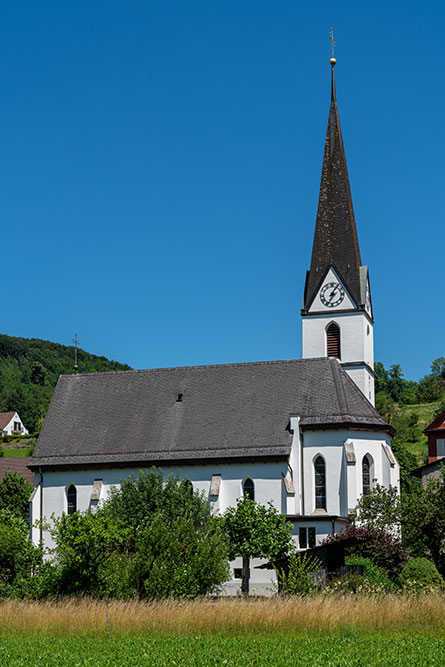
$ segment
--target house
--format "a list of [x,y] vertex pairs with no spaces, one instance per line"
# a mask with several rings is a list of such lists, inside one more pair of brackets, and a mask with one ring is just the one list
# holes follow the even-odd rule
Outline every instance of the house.
[[8,412],[0,413],[0,430],[2,435],[9,435],[20,434],[24,435],[28,434],[28,430],[25,427],[17,412],[12,411]]
[[445,457],[445,410],[440,414],[436,418],[424,431],[428,438],[428,463],[432,463],[438,459]]
[[[338,111],[332,58],[331,63],[331,99],[311,264],[307,275],[303,303],[303,359],[206,366],[170,368],[60,376],[29,467],[35,472],[35,486],[31,506],[32,519],[93,509],[120,480],[151,466],[161,467],[165,475],[175,473],[190,480],[210,501],[214,512],[222,513],[245,494],[263,504],[270,502],[292,522],[296,548],[319,545],[324,538],[348,524],[348,515],[362,494],[367,494],[374,484],[399,486],[399,468],[391,449],[392,430],[374,408],[373,316],[368,270],[361,260]],[[257,568],[261,561],[252,561],[251,591],[267,594],[273,574]],[[240,558],[231,563],[233,577],[226,587],[227,594],[239,591]],[[51,535],[40,527],[32,527],[32,540],[51,546]]]
[[442,411],[424,431],[428,438],[428,462],[421,466],[411,472],[411,476],[421,479],[424,487],[430,478],[440,478],[442,466],[445,466],[445,411]]
[[445,468],[445,458],[442,457],[421,466],[412,471],[411,471],[410,475],[421,480],[424,487],[426,487],[429,479],[440,479],[442,472],[442,468]]

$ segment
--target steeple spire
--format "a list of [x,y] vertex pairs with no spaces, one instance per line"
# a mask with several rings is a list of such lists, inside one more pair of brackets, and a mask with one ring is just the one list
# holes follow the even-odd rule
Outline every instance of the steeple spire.
[[333,56],[330,60],[331,68],[331,99],[323,162],[317,215],[310,269],[307,276],[304,298],[304,311],[308,309],[329,266],[333,264],[358,307],[362,305],[360,274],[361,260],[344,148],[339,118],[336,96],[334,67],[337,62]]

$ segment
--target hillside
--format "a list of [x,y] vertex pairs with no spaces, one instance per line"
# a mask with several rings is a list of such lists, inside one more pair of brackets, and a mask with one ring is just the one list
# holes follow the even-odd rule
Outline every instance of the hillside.
[[[18,411],[26,427],[31,433],[37,431],[45,415],[59,376],[64,373],[73,373],[74,357],[74,347],[36,339],[27,339],[0,334],[0,412],[14,410]],[[130,370],[128,365],[109,360],[105,357],[94,355],[78,349],[78,362],[79,372],[86,373],[103,371]]]

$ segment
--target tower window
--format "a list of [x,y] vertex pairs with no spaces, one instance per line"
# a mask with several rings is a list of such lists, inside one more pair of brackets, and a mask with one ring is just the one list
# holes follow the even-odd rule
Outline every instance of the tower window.
[[315,473],[315,505],[316,509],[326,509],[326,469],[325,462],[322,456],[317,456],[314,463]]
[[331,323],[327,329],[326,333],[327,339],[327,356],[330,357],[341,358],[340,349],[340,328],[335,323]]
[[365,455],[362,462],[362,486],[363,492],[362,490],[364,496],[369,494],[371,489],[371,480],[370,469],[371,467],[369,457]]
[[246,478],[243,485],[243,495],[248,497],[249,499],[253,501],[254,499],[254,483],[250,478]]
[[77,491],[75,486],[72,484],[68,487],[67,494],[67,512],[69,516],[75,513],[77,509]]

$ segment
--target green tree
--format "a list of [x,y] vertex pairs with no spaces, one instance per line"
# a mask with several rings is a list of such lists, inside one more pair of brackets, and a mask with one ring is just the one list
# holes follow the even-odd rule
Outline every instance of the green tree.
[[229,507],[224,514],[224,522],[229,541],[229,558],[233,559],[242,556],[242,591],[244,595],[249,595],[250,563],[250,558],[265,558],[272,559],[287,555],[292,545],[291,531],[291,524],[286,520],[285,516],[279,513],[271,503],[266,506],[259,504],[245,496],[237,501],[236,507]]
[[60,590],[64,593],[85,593],[104,597],[175,598],[205,595],[220,586],[228,577],[227,547],[221,519],[212,515],[208,501],[199,492],[194,492],[190,482],[173,477],[164,482],[161,470],[151,469],[121,482],[121,488],[114,487],[105,503],[93,514],[77,512],[70,516],[64,515],[56,523],[54,534],[57,560],[59,564]]
[[45,383],[46,370],[41,362],[37,361],[33,361],[31,368],[31,382],[43,386]]
[[432,362],[431,367],[431,373],[433,377],[445,380],[445,357],[439,357]]
[[369,528],[390,531],[400,525],[403,546],[412,557],[427,557],[434,563],[441,574],[445,574],[445,467],[443,465],[440,478],[430,478],[425,487],[419,481],[413,483],[409,491],[399,496],[393,486],[387,489],[378,485],[366,496],[362,496],[359,501],[353,517]]
[[29,510],[28,507],[29,498],[32,492],[33,488],[32,484],[21,475],[17,473],[12,473],[6,472],[0,484],[0,510],[7,509],[17,516],[22,518],[26,522],[28,519]]

